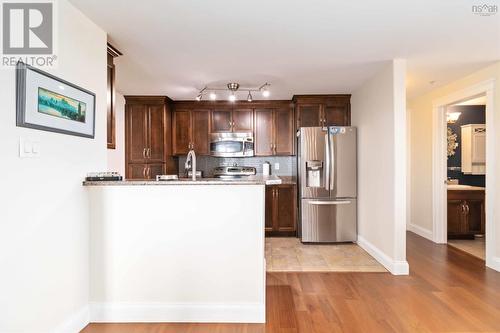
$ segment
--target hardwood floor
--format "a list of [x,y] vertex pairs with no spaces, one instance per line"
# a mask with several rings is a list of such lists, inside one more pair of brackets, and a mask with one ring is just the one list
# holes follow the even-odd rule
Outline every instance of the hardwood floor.
[[388,273],[267,273],[267,324],[90,324],[81,332],[88,333],[112,333],[132,332],[136,333],[205,332],[229,333],[236,332],[277,332],[281,333],[292,332],[438,332],[500,332],[500,273],[486,268],[483,261],[454,248],[435,244],[412,233],[407,234],[407,255],[410,266],[410,276],[393,276]]

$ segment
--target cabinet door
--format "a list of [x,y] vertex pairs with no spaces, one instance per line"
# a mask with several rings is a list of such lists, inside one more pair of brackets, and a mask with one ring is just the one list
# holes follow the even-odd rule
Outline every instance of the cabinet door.
[[193,110],[191,114],[192,122],[192,141],[196,155],[209,155],[209,135],[210,131],[209,127],[210,111],[208,110]]
[[298,119],[298,127],[314,127],[321,126],[321,104],[299,104],[297,107],[298,115],[297,113]]
[[484,200],[478,200],[470,199],[465,202],[465,206],[466,210],[465,211],[467,222],[467,232],[471,234],[484,234]]
[[350,125],[349,120],[349,106],[345,105],[333,106],[325,105],[323,109],[324,126],[346,126]]
[[251,109],[234,109],[232,115],[232,120],[233,124],[232,129],[235,132],[253,132],[253,110]]
[[136,105],[132,104],[127,106],[126,124],[127,132],[127,146],[128,162],[135,163],[146,163],[146,149],[148,146],[148,133],[147,129],[148,125],[148,116],[147,107],[144,105]]
[[147,108],[149,109],[148,116],[149,141],[148,162],[163,162],[165,159],[165,111],[163,105],[152,105]]
[[163,163],[154,163],[152,164],[148,164],[148,169],[146,173],[148,179],[152,179],[152,180],[156,179],[156,175],[161,175],[165,174],[165,164]]
[[255,156],[266,156],[273,155],[273,117],[273,109],[255,109]]
[[466,230],[464,220],[464,204],[463,200],[456,200],[448,199],[447,210],[447,231],[450,236],[463,234]]
[[146,179],[147,177],[147,169],[148,165],[146,164],[135,164],[129,163],[127,166],[126,174],[127,174],[126,178],[131,180],[136,179]]
[[191,141],[191,120],[190,111],[186,110],[176,110],[173,114],[173,155],[183,155],[188,153]]
[[274,123],[274,127],[275,138],[274,140],[275,148],[274,155],[294,155],[294,129],[293,112],[289,109],[276,109],[275,112]]
[[277,193],[276,206],[277,210],[276,217],[277,221],[276,222],[278,232],[293,233],[296,231],[296,185],[277,185]]
[[275,213],[274,215],[275,209],[275,186],[266,186],[265,193],[265,231],[269,233],[273,231],[273,226],[275,218],[274,219]]
[[212,113],[212,124],[211,128],[212,132],[231,132],[232,128],[232,114],[231,110],[214,110]]

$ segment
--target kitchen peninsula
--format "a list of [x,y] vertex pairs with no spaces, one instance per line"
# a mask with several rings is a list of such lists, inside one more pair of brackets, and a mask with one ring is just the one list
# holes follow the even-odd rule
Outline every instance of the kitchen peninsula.
[[85,182],[90,199],[91,278],[90,305],[92,317],[101,322],[265,322],[265,262],[264,255],[265,181],[260,179],[241,181],[229,181],[210,179],[155,182],[149,181]]

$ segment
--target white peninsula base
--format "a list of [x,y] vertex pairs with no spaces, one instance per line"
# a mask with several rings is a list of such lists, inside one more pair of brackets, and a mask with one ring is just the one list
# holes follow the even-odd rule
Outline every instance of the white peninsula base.
[[264,224],[265,188],[263,184],[224,184],[148,185],[89,185],[91,225],[91,241],[90,322],[226,322],[265,323],[265,291]]

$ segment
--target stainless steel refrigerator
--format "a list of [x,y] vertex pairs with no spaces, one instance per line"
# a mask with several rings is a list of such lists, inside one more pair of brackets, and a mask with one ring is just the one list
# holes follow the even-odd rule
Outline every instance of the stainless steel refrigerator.
[[300,211],[299,235],[302,242],[348,242],[357,240],[357,158],[356,127],[302,127],[298,133],[298,163]]

